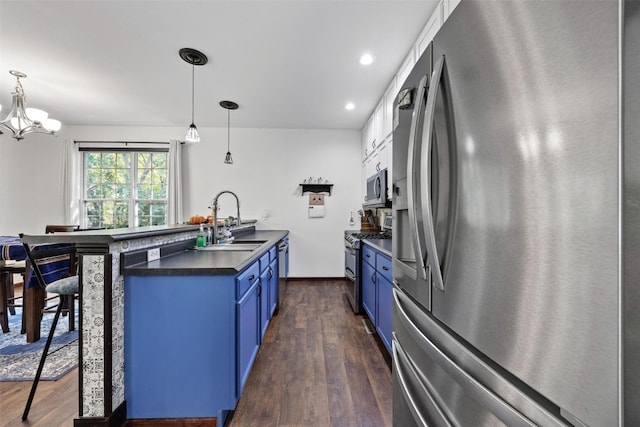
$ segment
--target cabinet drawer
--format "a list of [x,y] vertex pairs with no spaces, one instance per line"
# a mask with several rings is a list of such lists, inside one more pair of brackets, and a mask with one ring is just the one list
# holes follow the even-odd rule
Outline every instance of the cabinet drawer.
[[362,260],[367,262],[370,265],[375,268],[376,266],[376,251],[370,247],[366,245],[363,246],[362,255]]
[[391,259],[377,252],[376,257],[376,268],[379,273],[389,281],[393,280],[392,279],[392,264]]
[[237,287],[236,296],[237,299],[240,299],[243,295],[259,277],[259,264],[257,261],[240,274],[238,276],[236,280]]
[[274,246],[269,250],[269,258],[270,262],[276,259],[277,257],[277,248],[278,247]]
[[266,253],[260,257],[259,261],[260,265],[260,273],[264,272],[267,268],[269,264],[270,260],[269,258],[270,256],[269,252]]

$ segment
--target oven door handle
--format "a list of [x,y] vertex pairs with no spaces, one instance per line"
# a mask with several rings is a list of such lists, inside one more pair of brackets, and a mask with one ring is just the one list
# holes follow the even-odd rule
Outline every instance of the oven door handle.
[[350,268],[346,267],[345,268],[345,274],[348,279],[352,281],[355,281],[355,274]]

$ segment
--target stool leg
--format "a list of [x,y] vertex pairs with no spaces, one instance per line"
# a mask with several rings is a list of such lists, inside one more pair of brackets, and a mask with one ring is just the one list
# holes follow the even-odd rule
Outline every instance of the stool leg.
[[7,277],[8,273],[3,271],[0,274],[0,326],[4,334],[5,333],[9,332],[7,304],[8,304],[7,297],[7,290],[6,285]]
[[[15,296],[13,277],[13,273],[8,273],[6,281],[7,293],[7,299],[12,301],[12,303]],[[15,308],[13,305],[9,307],[9,313],[12,315],[16,315]]]
[[53,322],[41,357],[39,364],[26,405],[22,417],[23,422],[27,419],[39,381],[44,365],[49,349],[51,343],[54,335],[57,324],[62,308],[62,304],[59,304],[56,310]]
[[25,303],[25,295],[24,295],[26,288],[26,275],[25,273],[21,273],[23,286],[22,289],[23,294],[22,295],[22,309],[21,330],[21,334],[26,334],[26,324]]
[[67,295],[68,301],[68,305],[67,303],[68,309],[69,319],[69,331],[74,331],[75,329],[75,295],[69,295],[68,297]]

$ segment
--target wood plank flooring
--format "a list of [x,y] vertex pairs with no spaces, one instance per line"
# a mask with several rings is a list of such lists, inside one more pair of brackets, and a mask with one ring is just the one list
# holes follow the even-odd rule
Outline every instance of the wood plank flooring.
[[[314,280],[291,280],[285,302],[277,316],[273,317],[251,373],[235,412],[229,423],[229,427],[276,426],[280,427],[321,426],[391,426],[391,381],[390,358],[375,335],[368,335],[360,317],[353,314],[344,294],[345,290],[341,280]],[[28,422],[22,423],[20,419],[29,391],[31,382],[0,382],[0,427],[32,426],[37,427],[73,426],[73,420],[78,415],[78,369],[57,381],[44,381],[39,384]]]
[[361,316],[354,315],[346,298],[343,282],[339,280],[325,281],[290,281],[285,304],[272,320],[242,396],[230,423],[230,427],[259,426],[390,426],[392,410],[390,358],[380,350],[376,336],[367,334]]

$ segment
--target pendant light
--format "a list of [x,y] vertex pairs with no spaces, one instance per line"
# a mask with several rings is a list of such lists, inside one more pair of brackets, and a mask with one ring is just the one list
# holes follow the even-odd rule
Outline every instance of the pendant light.
[[199,142],[200,140],[197,128],[194,121],[194,71],[196,65],[202,66],[208,62],[208,58],[201,52],[197,50],[189,48],[181,48],[179,52],[180,57],[186,62],[192,65],[192,120],[185,137],[186,142]]
[[220,107],[227,109],[228,115],[228,150],[225,157],[224,162],[226,164],[233,164],[233,159],[230,150],[230,111],[238,108],[238,104],[232,101],[220,101]]

